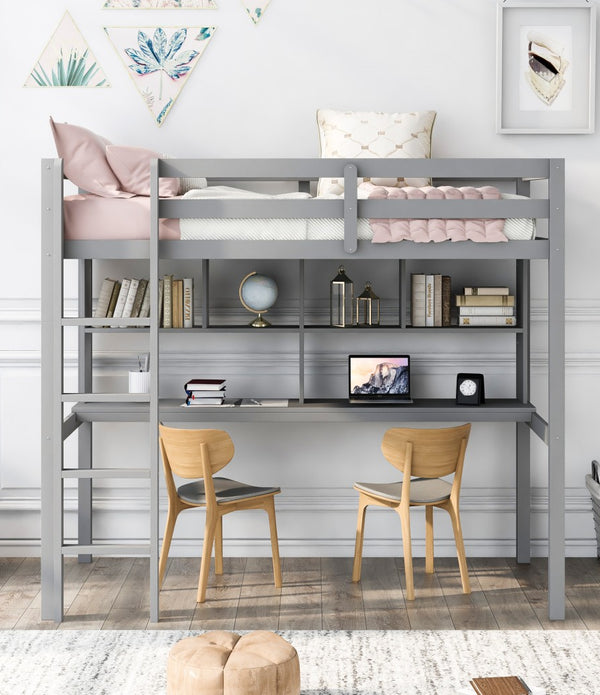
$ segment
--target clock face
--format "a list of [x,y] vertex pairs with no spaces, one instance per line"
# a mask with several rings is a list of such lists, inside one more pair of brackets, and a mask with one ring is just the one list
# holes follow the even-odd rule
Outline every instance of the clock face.
[[465,396],[473,396],[477,390],[477,386],[475,382],[471,379],[465,379],[460,383],[459,388],[461,393]]

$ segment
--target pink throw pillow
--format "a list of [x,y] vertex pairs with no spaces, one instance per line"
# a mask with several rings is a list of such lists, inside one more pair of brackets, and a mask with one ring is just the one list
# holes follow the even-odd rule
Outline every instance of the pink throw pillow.
[[[144,148],[125,146],[120,146],[108,144],[106,148],[106,158],[112,170],[116,175],[123,190],[139,195],[150,196],[150,163],[152,159],[161,158],[160,154]],[[173,197],[178,195],[180,186],[179,178],[161,178],[159,182],[159,197]]]
[[64,174],[75,185],[89,193],[104,197],[127,198],[132,197],[131,193],[124,192],[119,181],[113,172],[107,160],[105,149],[111,143],[104,138],[82,127],[64,123],[55,123],[51,117],[50,122],[56,146],[58,156],[64,160]]

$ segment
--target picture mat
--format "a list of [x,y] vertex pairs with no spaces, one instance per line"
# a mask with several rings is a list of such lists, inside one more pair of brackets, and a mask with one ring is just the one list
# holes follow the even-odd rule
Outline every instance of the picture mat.
[[[555,6],[541,5],[531,6],[499,7],[498,62],[497,68],[498,132],[593,132],[595,55],[595,6],[586,5]],[[522,68],[521,26],[552,27],[572,27],[572,60],[567,70],[572,86],[572,108],[564,111],[550,109],[538,111],[520,109],[520,88]]]

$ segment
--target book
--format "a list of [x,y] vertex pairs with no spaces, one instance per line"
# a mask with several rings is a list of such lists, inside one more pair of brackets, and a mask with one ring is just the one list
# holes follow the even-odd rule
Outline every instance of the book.
[[163,299],[163,324],[165,328],[172,328],[173,325],[172,320],[172,297],[173,275],[165,275],[163,279],[164,280]]
[[413,327],[425,326],[425,275],[413,273],[411,276],[411,323]]
[[123,309],[121,316],[122,318],[130,317],[137,292],[139,284],[139,279],[133,278],[129,282],[129,286]]
[[459,316],[466,316],[489,315],[502,316],[510,316],[514,315],[514,307],[510,306],[461,306],[459,309]]
[[113,317],[115,308],[122,284],[121,281],[116,281],[112,292],[106,317],[111,318]]
[[509,287],[493,286],[488,287],[464,287],[464,295],[509,295]]
[[434,326],[438,327],[442,326],[442,274],[434,274],[434,281],[433,303],[434,311]]
[[158,310],[159,314],[158,319],[158,325],[163,327],[164,304],[163,300],[164,296],[164,279],[160,277],[159,281],[158,296]]
[[142,303],[140,308],[139,315],[140,318],[148,318],[150,314],[151,288],[148,280],[147,282]]
[[450,276],[444,275],[442,277],[442,326],[446,327],[451,325],[451,280]]
[[434,277],[432,273],[425,276],[425,326],[434,326]]
[[119,293],[115,306],[113,317],[116,318],[121,318],[127,297],[131,281],[130,279],[124,278],[121,283],[121,287]]
[[186,402],[179,404],[183,407],[193,408],[212,407],[233,407],[238,404],[238,400],[233,399],[227,400],[227,399],[217,404],[200,403],[198,402],[190,403]]
[[456,306],[514,306],[515,295],[456,295]]
[[187,395],[192,398],[209,397],[215,397],[218,395],[224,395],[225,391],[225,385],[221,389],[217,390],[212,390],[208,389],[200,390],[192,389],[194,390],[186,390]]
[[173,327],[178,328],[183,328],[183,279],[173,279]]
[[527,695],[532,692],[522,679],[516,676],[508,676],[506,677],[499,677],[477,678],[471,679],[470,683],[475,691],[479,695]]
[[141,308],[148,284],[148,280],[144,279],[140,279],[135,297],[131,311],[131,317],[134,318],[140,317]]
[[225,397],[209,397],[193,398],[192,396],[188,396],[186,400],[186,405],[220,405],[223,401]]
[[477,316],[459,316],[459,326],[516,326],[516,316],[504,316],[482,315]]
[[183,328],[192,328],[193,326],[194,313],[193,298],[193,278],[183,278]]
[[93,316],[95,318],[103,318],[107,316],[109,304],[116,281],[107,277],[103,280],[98,297],[98,298]]
[[208,379],[196,378],[194,379],[188,380],[184,386],[184,391],[205,390],[218,391],[225,387],[225,379]]

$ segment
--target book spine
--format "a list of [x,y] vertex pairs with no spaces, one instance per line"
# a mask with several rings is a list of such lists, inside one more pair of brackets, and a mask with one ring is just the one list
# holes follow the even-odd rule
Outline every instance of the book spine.
[[183,328],[192,328],[193,326],[194,311],[193,300],[193,278],[183,278]]
[[122,283],[120,281],[116,281],[112,292],[106,317],[111,319],[114,315],[114,312],[116,305],[118,297],[120,293]]
[[514,295],[456,295],[456,306],[514,306]]
[[498,287],[464,287],[464,295],[509,295],[509,288],[497,286]]
[[434,310],[434,326],[438,327],[442,327],[442,278],[441,274],[436,274],[434,277],[434,294],[433,298]]
[[131,317],[132,310],[139,285],[139,279],[133,278],[130,281],[129,287],[127,295],[121,316],[125,318]]
[[160,277],[159,281],[158,296],[158,310],[159,314],[158,319],[158,324],[160,328],[164,325],[163,321],[164,311],[164,279]]
[[431,274],[427,274],[425,282],[425,300],[426,304],[425,309],[425,326],[434,326],[434,276]]
[[499,306],[462,306],[458,308],[460,316],[479,316],[483,315],[498,316],[514,316],[514,307],[506,306],[507,307]]
[[172,320],[172,297],[173,275],[164,275],[164,307],[163,311],[164,323],[164,328],[172,328],[173,325]]
[[173,306],[174,323],[174,327],[183,328],[183,279],[174,280],[174,286],[173,284],[175,290]]
[[516,326],[516,316],[498,316],[482,315],[480,316],[459,316],[459,326]]
[[140,312],[144,297],[145,296],[148,283],[148,280],[144,279],[140,279],[131,312],[131,317],[135,318],[140,316]]
[[411,274],[411,323],[413,327],[425,326],[425,274]]
[[99,318],[103,318],[107,316],[108,309],[113,290],[115,283],[115,281],[109,278],[105,278],[102,283],[95,309],[93,316]]
[[140,306],[139,318],[148,318],[150,313],[150,309],[151,289],[150,284],[147,280],[147,283],[141,307]]
[[451,277],[446,275],[442,276],[442,326],[447,327],[451,325]]
[[188,397],[186,400],[186,405],[221,405],[224,400],[221,398],[201,398],[195,399]]
[[114,318],[121,318],[127,297],[131,281],[130,279],[124,278],[121,283],[121,287],[116,303],[113,315]]

